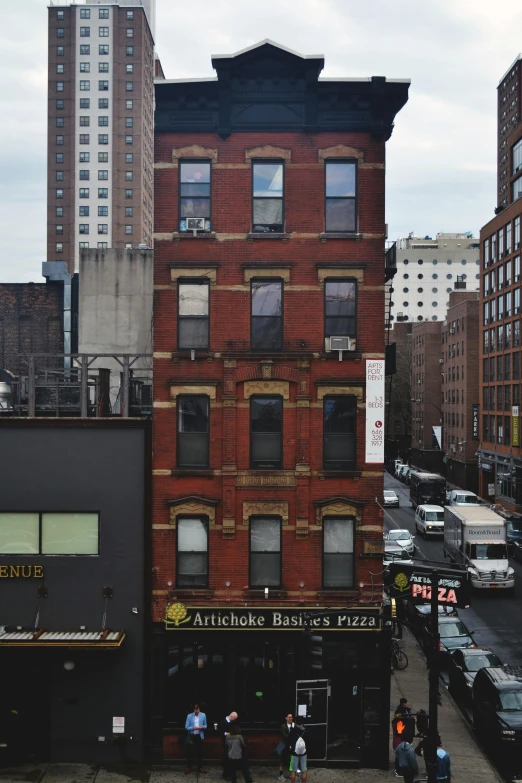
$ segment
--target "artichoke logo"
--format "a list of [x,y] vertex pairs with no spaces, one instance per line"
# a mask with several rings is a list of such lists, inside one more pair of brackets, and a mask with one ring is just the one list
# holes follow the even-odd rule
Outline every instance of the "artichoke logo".
[[177,602],[167,607],[165,614],[165,623],[177,627],[182,624],[188,622],[192,618],[188,615],[186,606],[180,602]]
[[394,582],[394,586],[399,592],[403,592],[409,588],[409,582],[407,576],[403,572],[399,572],[395,577]]

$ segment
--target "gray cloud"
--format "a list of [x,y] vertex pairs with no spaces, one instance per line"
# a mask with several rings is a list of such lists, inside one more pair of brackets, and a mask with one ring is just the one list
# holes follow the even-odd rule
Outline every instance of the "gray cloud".
[[[212,75],[210,54],[234,52],[267,37],[303,53],[323,53],[326,59],[325,76],[381,76],[413,79],[409,103],[398,116],[387,154],[387,217],[391,239],[412,231],[432,235],[438,231],[477,230],[492,217],[495,204],[496,136],[496,84],[521,49],[522,9],[518,0],[502,0],[502,15],[489,0],[367,0],[268,0],[201,0],[196,4],[157,0],[157,49],[168,79]],[[46,169],[47,9],[45,0],[26,0],[4,6],[0,50],[0,113],[0,225],[3,251],[0,258],[0,281],[38,280],[46,243]]]

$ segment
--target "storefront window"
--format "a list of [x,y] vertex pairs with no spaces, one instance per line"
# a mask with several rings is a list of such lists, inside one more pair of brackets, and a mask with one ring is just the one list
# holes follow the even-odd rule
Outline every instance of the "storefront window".
[[328,588],[339,588],[344,589],[353,587],[354,581],[353,519],[325,518],[323,522],[323,587]]
[[515,486],[514,475],[513,475],[510,467],[502,465],[497,465],[496,483],[497,482],[496,494],[510,500],[515,500]]

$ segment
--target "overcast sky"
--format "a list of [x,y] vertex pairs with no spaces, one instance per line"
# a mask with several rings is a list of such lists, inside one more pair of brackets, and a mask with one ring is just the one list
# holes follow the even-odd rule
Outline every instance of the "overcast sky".
[[[495,183],[496,85],[522,49],[522,7],[519,0],[344,0],[199,0],[191,3],[178,0],[157,0],[157,48],[167,79],[212,76],[210,54],[235,52],[267,37],[304,54],[325,54],[324,76],[411,78],[410,100],[398,116],[387,154],[387,219],[392,240],[413,231],[419,236],[438,232],[477,231],[492,217],[496,201]],[[0,106],[0,221],[1,231],[0,282],[39,281],[46,248],[46,167],[47,0],[19,0],[15,3],[2,3]]]

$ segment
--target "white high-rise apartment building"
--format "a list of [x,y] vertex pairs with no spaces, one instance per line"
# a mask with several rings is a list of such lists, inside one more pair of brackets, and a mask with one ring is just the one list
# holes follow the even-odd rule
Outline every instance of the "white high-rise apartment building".
[[444,321],[449,303],[449,295],[456,287],[472,291],[478,291],[480,282],[479,241],[469,233],[438,233],[435,238],[427,237],[422,238],[410,236],[398,239],[396,254],[397,271],[394,277],[386,284],[391,326],[398,320],[414,322],[427,321]]
[[48,235],[47,260],[65,260],[70,273],[78,270],[80,250],[84,248],[122,248],[143,245],[152,247],[153,227],[153,168],[154,46],[155,0],[121,0],[115,3],[92,0],[83,4],[62,3],[55,0],[49,7],[48,144]]

